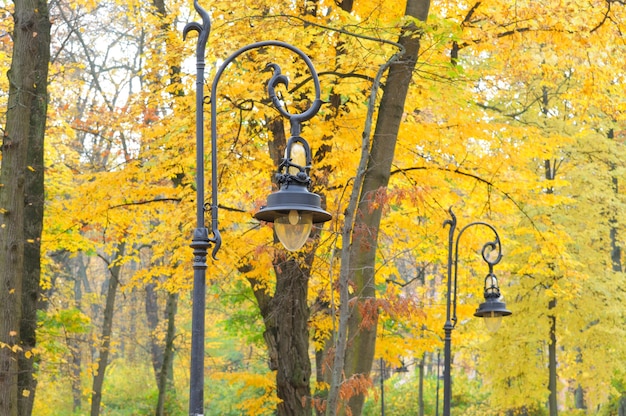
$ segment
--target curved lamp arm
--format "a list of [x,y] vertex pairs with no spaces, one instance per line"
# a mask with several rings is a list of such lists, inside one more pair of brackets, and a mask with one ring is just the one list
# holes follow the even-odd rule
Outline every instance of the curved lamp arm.
[[[448,209],[451,219],[444,220],[444,227],[450,225],[448,245],[448,299],[446,313],[446,320],[451,323],[453,329],[456,325],[457,319],[456,311],[457,305],[458,262],[459,242],[464,232],[469,228],[475,226],[484,226],[490,229],[495,235],[495,239],[484,244],[481,251],[482,257],[489,267],[489,274],[493,275],[493,267],[501,261],[502,257],[502,248],[500,238],[496,229],[490,224],[480,221],[471,223],[462,228],[456,236],[456,242],[454,238],[457,222],[456,217],[451,208]],[[494,259],[489,255],[497,250],[497,254]],[[453,296],[452,305],[450,303],[450,293]],[[453,255],[453,244],[454,246],[454,258]]]
[[[297,167],[302,174],[292,175],[288,174],[280,180],[285,181],[309,182],[308,173],[310,167],[311,159],[310,148],[304,139],[300,138],[301,123],[311,119],[321,108],[321,89],[318,75],[309,57],[297,47],[281,41],[272,40],[253,43],[237,50],[224,61],[218,70],[213,80],[210,94],[211,112],[211,173],[212,197],[210,206],[211,214],[211,229],[212,237],[208,240],[214,244],[212,255],[214,260],[221,245],[221,238],[218,225],[217,128],[217,87],[223,73],[230,63],[243,54],[249,51],[270,46],[283,48],[292,51],[305,62],[313,80],[315,97],[310,107],[302,113],[291,114],[276,95],[275,88],[280,84],[288,86],[288,78],[282,74],[279,66],[274,63],[267,64],[266,69],[273,70],[273,75],[267,85],[268,94],[274,106],[281,115],[289,119],[292,139],[288,142],[286,157],[279,168],[287,167]],[[204,152],[203,113],[204,97],[202,92],[204,83],[204,61],[205,47],[210,29],[210,19],[208,13],[198,5],[198,1],[194,0],[194,8],[202,16],[203,24],[195,22],[188,23],[183,30],[184,39],[191,30],[199,32],[197,51],[196,107],[197,167],[197,188],[199,197],[197,203],[197,220],[199,229],[204,227],[204,213],[206,209],[204,202]],[[302,167],[290,163],[291,144],[297,141],[303,145],[307,154],[306,166]]]

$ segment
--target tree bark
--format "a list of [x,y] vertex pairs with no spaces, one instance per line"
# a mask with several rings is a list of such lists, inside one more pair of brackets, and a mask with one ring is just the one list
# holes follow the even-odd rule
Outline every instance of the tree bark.
[[307,298],[309,275],[307,269],[303,269],[297,260],[284,253],[278,253],[275,267],[277,278],[276,290],[273,296],[268,295],[263,287],[259,289],[254,279],[250,281],[265,324],[264,338],[269,351],[269,368],[276,371],[277,396],[281,401],[277,408],[277,416],[309,416],[313,413],[310,387],[311,367],[309,356],[309,333],[308,328],[309,308],[307,304]]
[[[43,139],[47,101],[47,74],[49,59],[50,35],[50,24],[47,5],[44,1],[30,0],[15,0],[12,62],[8,72],[9,90],[6,117],[6,127],[2,133],[2,162],[0,176],[0,213],[1,217],[0,240],[0,322],[0,414],[8,416],[31,414],[35,386],[31,350],[35,342],[34,334],[36,306],[39,290],[39,245],[42,221],[38,220],[43,199],[43,166],[40,162],[43,158]],[[25,260],[30,260],[32,255],[36,264],[25,269]],[[28,162],[36,162],[38,166],[32,166],[35,172],[29,173]],[[22,310],[22,294],[26,297],[25,311]],[[25,244],[32,244],[25,255]],[[26,218],[36,222],[27,226]],[[25,327],[21,321],[23,316],[27,319]],[[33,237],[34,243],[25,243]],[[35,204],[26,208],[27,203]]]
[[[72,390],[73,404],[73,411],[76,412],[82,408],[82,396],[81,373],[82,362],[81,339],[77,338],[70,339],[69,348],[71,356],[70,367],[70,373]],[[85,261],[85,255],[79,255],[72,261],[75,265],[70,267],[75,270],[74,275],[74,304],[77,309],[81,310],[83,288],[83,282],[87,280],[87,271],[88,265]]]
[[[376,294],[374,275],[378,235],[384,203],[374,204],[383,200],[389,180],[399,128],[404,110],[404,106],[420,46],[419,31],[413,24],[404,28],[398,43],[406,49],[403,58],[390,67],[379,108],[378,116],[363,182],[360,193],[350,249],[350,272],[355,293],[359,295],[351,311],[347,328],[347,337],[348,347],[345,357],[344,372],[346,379],[359,374],[368,377],[371,370],[375,348],[377,319]],[[405,15],[417,18],[422,21],[426,21],[430,4],[430,0],[407,0]],[[361,393],[351,396],[348,405],[353,415],[361,415],[365,395]],[[372,316],[365,316],[368,312]]]
[[418,365],[419,378],[419,382],[418,387],[419,385],[418,400],[418,416],[424,416],[424,379],[425,363],[426,353],[423,353]]
[[[550,416],[557,416],[558,412],[557,391],[557,381],[558,377],[557,370],[556,345],[557,340],[556,337],[556,316],[554,311],[549,316],[550,323],[548,353],[549,351],[549,382],[548,387],[550,392],[549,397],[549,412]],[[556,299],[552,299],[549,303],[548,309],[551,311],[556,307]]]
[[[610,220],[610,226],[611,224],[610,233],[611,255],[612,270],[619,273],[623,272],[621,256],[622,251],[618,237],[618,222],[617,215],[614,215]],[[619,401],[618,416],[626,416],[626,394],[623,394]],[[615,174],[612,178],[612,191],[616,196],[619,192],[619,185],[618,178]],[[614,130],[612,128],[609,132],[608,137],[611,141],[615,139]],[[615,171],[615,166],[611,164],[611,171]]]
[[162,349],[162,345],[159,345],[157,333],[159,325],[158,301],[154,283],[146,284],[145,291],[145,305],[146,319],[150,336],[150,354],[155,380],[158,386],[160,374],[163,364],[164,354]]
[[[557,364],[557,338],[556,334],[557,328],[557,318],[555,310],[557,303],[557,298],[552,298],[548,303],[549,316],[548,316],[550,324],[549,333],[548,356],[548,383],[549,395],[548,400],[549,416],[558,416],[557,379],[558,381]],[[544,164],[545,180],[552,181],[556,178],[557,168],[557,164],[551,160],[545,159]],[[544,86],[542,89],[542,113],[547,116],[549,104],[548,89]],[[546,189],[546,193],[551,194],[555,192],[553,186],[550,186]],[[556,276],[553,278],[556,280]]]
[[274,319],[278,357],[277,380],[278,396],[282,401],[278,406],[278,415],[311,415],[311,399],[310,386],[311,368],[309,356],[309,336],[308,327],[309,309],[307,303],[308,282],[309,278],[308,272],[301,269],[294,259],[288,259],[277,267],[282,269],[277,281],[276,292],[273,299],[274,313],[278,319]]
[[35,96],[31,103],[29,142],[27,160],[25,198],[24,229],[25,238],[24,255],[24,272],[22,288],[22,315],[20,323],[21,344],[24,354],[20,354],[18,364],[19,371],[18,380],[18,413],[22,416],[30,416],[32,412],[37,382],[34,373],[34,355],[27,356],[27,352],[32,352],[36,345],[37,310],[45,307],[46,303],[41,301],[40,279],[41,275],[41,237],[43,226],[44,202],[44,143],[48,98],[48,69],[50,58],[50,23],[46,0],[36,0],[36,6],[39,13],[37,36],[37,57],[35,65]]
[[158,388],[159,392],[157,404],[156,416],[165,416],[165,405],[169,394],[175,395],[173,379],[174,343],[176,333],[175,320],[177,311],[178,293],[168,293],[166,305],[167,329],[162,364],[158,378]]
[[91,407],[91,416],[99,416],[102,396],[102,391],[108,359],[110,353],[110,349],[116,294],[120,275],[121,267],[117,261],[120,258],[124,255],[125,247],[125,243],[120,243],[110,267],[109,268],[110,275],[106,298],[101,339],[101,345],[99,349],[99,355],[97,359],[98,366],[93,379]]

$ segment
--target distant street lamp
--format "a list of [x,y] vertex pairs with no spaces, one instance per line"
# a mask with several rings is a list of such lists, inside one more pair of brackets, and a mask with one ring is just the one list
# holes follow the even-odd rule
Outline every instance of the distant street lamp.
[[[311,180],[309,176],[311,161],[311,152],[308,143],[300,137],[301,123],[311,119],[320,109],[322,102],[320,98],[321,90],[318,76],[309,57],[297,48],[284,42],[274,41],[257,42],[241,48],[225,59],[215,75],[210,93],[211,115],[211,139],[212,201],[210,205],[211,215],[211,238],[205,223],[205,213],[207,206],[204,201],[204,127],[203,108],[205,99],[203,89],[204,85],[205,49],[211,26],[209,14],[194,0],[194,8],[202,18],[202,23],[194,22],[188,23],[183,30],[183,39],[192,31],[198,31],[198,42],[196,50],[196,183],[197,195],[196,214],[197,224],[192,237],[194,280],[193,289],[189,416],[199,416],[204,414],[204,378],[206,274],[208,249],[213,245],[212,256],[214,260],[222,242],[218,225],[217,126],[217,85],[226,67],[240,55],[251,50],[269,47],[285,48],[295,53],[306,63],[314,84],[315,98],[308,110],[298,114],[290,114],[276,95],[275,88],[281,84],[287,87],[289,79],[282,74],[279,66],[271,62],[266,67],[274,72],[267,86],[269,98],[281,115],[289,119],[291,130],[291,136],[287,143],[285,154],[275,177],[280,189],[267,197],[267,205],[254,215],[256,219],[274,223],[274,229],[279,239],[288,250],[298,250],[306,241],[314,223],[330,221],[331,215],[321,208],[320,196],[309,191]],[[301,161],[294,156],[296,152],[304,155]]]
[[[474,222],[467,225],[459,231],[455,242],[455,233],[457,221],[452,209],[448,209],[451,217],[444,222],[444,227],[449,225],[448,256],[447,269],[448,273],[447,292],[446,321],[444,327],[445,336],[444,343],[444,401],[443,416],[450,416],[451,402],[451,335],[457,321],[456,310],[457,303],[458,251],[460,238],[465,230],[473,226],[487,226],[495,235],[495,240],[484,244],[482,251],[482,257],[489,267],[489,271],[484,282],[484,296],[485,300],[477,309],[473,316],[485,318],[488,330],[493,331],[498,329],[502,317],[511,315],[510,311],[506,309],[505,303],[500,300],[501,295],[496,276],[493,272],[493,267],[502,259],[502,250],[499,235],[493,226],[484,222]],[[489,256],[496,250],[495,259]]]

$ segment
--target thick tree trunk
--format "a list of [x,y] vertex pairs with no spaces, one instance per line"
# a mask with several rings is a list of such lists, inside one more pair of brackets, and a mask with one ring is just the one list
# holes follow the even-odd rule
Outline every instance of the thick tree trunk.
[[34,373],[34,355],[27,356],[36,347],[37,310],[47,304],[41,301],[40,279],[41,275],[41,237],[43,225],[44,203],[44,141],[48,99],[47,84],[50,55],[50,23],[46,0],[36,0],[36,7],[39,13],[37,27],[37,50],[35,90],[35,96],[31,103],[29,142],[27,160],[25,198],[24,229],[25,244],[24,249],[24,272],[22,288],[22,315],[20,325],[20,334],[23,353],[19,357],[18,366],[19,370],[18,383],[18,412],[20,416],[30,416],[32,412],[37,382]]
[[309,275],[307,269],[303,269],[297,260],[284,253],[278,253],[275,265],[277,279],[276,290],[272,297],[252,279],[251,284],[265,324],[264,338],[269,352],[269,368],[276,371],[277,397],[282,400],[277,409],[277,416],[309,416],[313,413],[310,387],[311,369],[309,354],[309,333],[308,328],[309,308],[307,304],[307,298]]
[[110,275],[106,298],[106,303],[104,312],[102,332],[100,339],[101,343],[97,360],[98,366],[93,379],[92,392],[91,409],[90,416],[99,416],[102,397],[102,392],[110,349],[115,303],[116,294],[119,281],[121,267],[117,259],[124,255],[125,247],[125,242],[118,245],[118,249],[111,264],[114,264],[109,269]]
[[309,356],[309,337],[308,327],[309,309],[307,303],[308,282],[309,278],[308,272],[301,269],[296,261],[292,259],[287,259],[283,263],[278,265],[281,270],[277,280],[276,292],[272,301],[274,313],[277,319],[274,320],[278,360],[277,373],[277,382],[278,396],[282,401],[278,406],[278,415],[311,415],[311,397],[310,388],[311,366]]
[[[344,371],[346,379],[358,374],[369,378],[375,349],[377,319],[376,294],[374,278],[378,233],[384,204],[372,205],[384,197],[389,178],[405,102],[420,46],[419,33],[415,26],[409,26],[404,29],[399,42],[405,49],[405,53],[401,60],[392,65],[389,71],[380,105],[366,171],[361,189],[355,223],[352,234],[352,243],[350,247],[350,269],[355,293],[359,294],[356,304],[352,308],[348,324],[348,347],[345,357]],[[426,21],[430,4],[430,0],[407,0],[405,14]],[[349,406],[353,415],[361,415],[365,394],[356,394],[349,399]],[[367,312],[372,316],[363,316]]]
[[[3,132],[2,143],[2,162],[0,176],[0,221],[3,225],[0,230],[0,317],[0,414],[8,416],[31,414],[35,385],[31,350],[35,343],[34,330],[36,326],[36,306],[39,290],[39,244],[41,232],[41,209],[43,202],[43,145],[47,99],[47,74],[49,59],[50,35],[50,24],[46,1],[33,1],[15,0],[12,63],[8,73],[9,89],[6,117],[6,127]],[[26,326],[22,323],[22,293],[26,298],[25,310]],[[37,263],[24,270],[24,259]],[[34,172],[29,171],[28,162],[35,162]],[[26,227],[26,217],[35,222]],[[25,244],[32,244],[25,255]],[[34,239],[33,243],[26,243],[27,239]],[[24,208],[29,202],[35,205]]]

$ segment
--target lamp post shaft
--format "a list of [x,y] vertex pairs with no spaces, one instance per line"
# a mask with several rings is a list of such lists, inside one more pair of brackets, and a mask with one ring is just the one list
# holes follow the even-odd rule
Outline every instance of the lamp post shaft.
[[[453,257],[453,248],[454,238],[457,222],[456,217],[450,209],[451,218],[444,222],[444,226],[449,224],[448,245],[447,272],[446,319],[444,327],[444,395],[443,416],[450,416],[451,398],[451,337],[454,326],[452,319],[452,304],[453,288],[456,293],[456,274],[454,276],[455,281],[453,286],[453,276],[452,272],[453,266],[456,262]],[[456,304],[456,294],[454,292],[454,300]]]
[[201,227],[195,229],[191,246],[194,250],[194,258],[193,267],[194,271],[192,317],[191,362],[190,367],[189,416],[196,416],[204,414],[204,355],[205,311],[206,273],[207,266],[206,259],[208,250],[210,243],[208,236],[208,229]]
[[204,414],[204,353],[206,290],[206,284],[207,254],[212,242],[216,244],[214,255],[219,245],[219,235],[210,239],[204,223],[204,200],[205,196],[204,183],[204,85],[205,51],[210,29],[210,19],[208,14],[195,0],[193,5],[202,18],[202,24],[196,22],[188,23],[183,32],[183,39],[191,31],[198,31],[198,42],[196,48],[196,133],[196,225],[192,239],[194,276],[192,298],[192,324],[190,369],[189,416],[200,416]]
[[451,398],[451,336],[453,327],[451,322],[447,321],[444,327],[445,336],[444,341],[444,397],[443,416],[450,416]]

